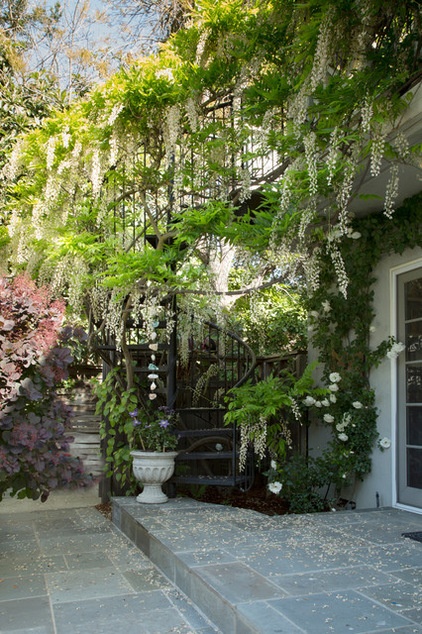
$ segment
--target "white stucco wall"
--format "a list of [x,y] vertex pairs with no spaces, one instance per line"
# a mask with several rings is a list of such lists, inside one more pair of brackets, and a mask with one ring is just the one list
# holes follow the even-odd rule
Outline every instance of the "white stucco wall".
[[[378,447],[374,448],[372,459],[372,470],[365,480],[356,484],[354,490],[345,492],[346,497],[350,496],[356,503],[358,509],[376,508],[378,494],[380,506],[392,506],[395,502],[395,413],[393,409],[395,402],[395,386],[393,382],[395,378],[394,362],[386,358],[379,367],[373,370],[371,374],[371,384],[376,394],[376,405],[379,411],[378,426],[380,437],[389,437],[392,441],[391,448],[382,452]],[[422,248],[407,249],[402,255],[395,254],[383,259],[375,269],[374,274],[377,280],[374,286],[375,295],[374,299],[377,315],[373,325],[375,329],[372,336],[371,346],[374,348],[390,335],[396,336],[395,327],[395,307],[392,307],[392,271],[399,267],[415,263],[415,268],[422,265]],[[310,453],[317,456],[327,441],[328,435],[327,429],[320,425],[311,425],[309,432],[309,443]],[[314,356],[311,351],[310,358]]]

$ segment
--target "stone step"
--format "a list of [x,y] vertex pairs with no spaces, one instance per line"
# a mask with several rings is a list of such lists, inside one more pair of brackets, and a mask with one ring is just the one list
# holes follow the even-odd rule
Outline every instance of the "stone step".
[[[280,594],[280,590],[243,564],[234,564],[234,558],[229,557],[226,562],[236,575],[240,575],[239,579],[233,579],[233,598],[228,597],[219,583],[212,563],[225,539],[219,529],[221,525],[217,515],[223,519],[228,512],[232,516],[233,509],[222,506],[204,504],[189,498],[178,498],[169,500],[167,504],[138,504],[136,498],[112,498],[112,521],[194,604],[201,611],[216,625],[223,634],[263,634],[264,630],[249,621],[247,615],[240,610],[238,604],[251,599],[268,599],[276,597]],[[210,516],[204,518],[204,509],[215,516],[214,522],[210,522]],[[180,526],[186,524],[186,535],[181,535]],[[242,510],[238,509],[240,522],[244,514]],[[203,539],[205,548],[197,549]],[[255,512],[248,511],[253,521]],[[254,596],[249,596],[249,586],[252,590]],[[175,532],[174,525],[179,526],[179,530]],[[221,561],[222,568],[225,562]]]

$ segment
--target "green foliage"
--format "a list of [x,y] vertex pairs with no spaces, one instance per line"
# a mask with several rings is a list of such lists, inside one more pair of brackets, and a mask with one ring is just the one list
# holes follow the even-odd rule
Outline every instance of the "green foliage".
[[281,376],[270,376],[255,383],[249,381],[243,385],[230,390],[226,398],[227,410],[223,420],[226,425],[240,426],[243,452],[248,444],[252,444],[260,458],[264,457],[267,451],[274,457],[284,458],[289,444],[289,424],[293,417],[299,420],[305,409],[301,404],[302,399],[308,396],[324,397],[327,393],[327,389],[314,387],[312,375],[317,363],[308,364],[302,376],[298,379],[291,373],[287,371]]
[[331,462],[328,455],[323,458],[314,458],[295,453],[291,456],[285,464],[281,465],[273,461],[271,467],[265,474],[268,478],[269,485],[274,484],[281,486],[280,494],[289,504],[289,512],[294,513],[307,513],[327,511],[333,501],[328,497],[333,480],[337,479],[337,466],[335,462]]
[[280,284],[264,290],[243,296],[236,301],[230,312],[231,319],[257,355],[265,355],[289,353],[305,349],[307,342],[307,323],[306,312],[300,295],[287,285]]
[[107,441],[105,462],[106,476],[115,479],[125,490],[127,495],[135,494],[137,486],[132,471],[132,460],[130,454],[132,449],[131,442],[133,435],[133,423],[130,413],[137,407],[138,401],[136,389],[124,389],[119,368],[115,368],[109,372],[104,380],[98,387],[96,391],[97,398],[96,413],[101,416],[100,431],[100,438]]

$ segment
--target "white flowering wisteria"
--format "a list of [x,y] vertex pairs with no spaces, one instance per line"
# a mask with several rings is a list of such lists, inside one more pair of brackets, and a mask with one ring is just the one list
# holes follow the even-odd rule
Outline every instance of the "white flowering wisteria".
[[[279,253],[295,253],[294,275],[305,273],[309,295],[319,292],[321,261],[328,255],[336,275],[338,292],[347,298],[349,281],[342,250],[344,238],[361,239],[353,227],[352,203],[357,195],[360,176],[365,170],[375,180],[386,165],[390,173],[384,195],[384,218],[391,219],[400,190],[399,165],[413,160],[413,148],[397,123],[398,115],[409,101],[387,91],[414,69],[403,68],[405,56],[390,59],[388,69],[384,66],[390,38],[412,52],[414,41],[413,9],[404,17],[398,10],[394,18],[369,0],[352,2],[346,13],[335,0],[323,2],[311,19],[302,6],[283,2],[276,8],[270,3],[258,14],[249,4],[240,12],[235,2],[204,2],[187,23],[186,31],[170,39],[156,54],[138,60],[63,113],[57,113],[38,130],[18,140],[2,175],[13,193],[7,213],[8,229],[12,239],[9,250],[11,268],[37,258],[42,263],[48,243],[49,261],[57,264],[65,252],[70,268],[73,260],[86,296],[90,299],[89,287],[118,288],[121,293],[136,292],[150,281],[165,294],[189,287],[196,291],[213,287],[198,281],[195,265],[188,266],[189,259],[211,234],[242,247],[242,217],[258,228],[255,239],[247,230],[247,249],[264,254],[268,271],[280,267]],[[215,211],[217,202],[230,213],[219,221]],[[277,54],[266,40],[273,28]],[[174,247],[180,234],[189,251]],[[72,297],[79,297],[73,281]]]

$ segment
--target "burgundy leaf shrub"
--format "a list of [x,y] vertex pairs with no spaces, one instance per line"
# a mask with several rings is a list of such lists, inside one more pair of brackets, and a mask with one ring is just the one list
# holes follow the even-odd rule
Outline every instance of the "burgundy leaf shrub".
[[20,275],[13,279],[0,278],[0,499],[9,488],[14,496],[46,500],[51,489],[70,487],[85,487],[92,483],[92,478],[85,473],[82,462],[69,454],[69,445],[74,439],[67,434],[71,423],[70,411],[59,398],[56,390],[67,376],[67,368],[73,359],[61,334],[65,307],[62,301],[52,300],[47,287],[38,288],[27,275]]

